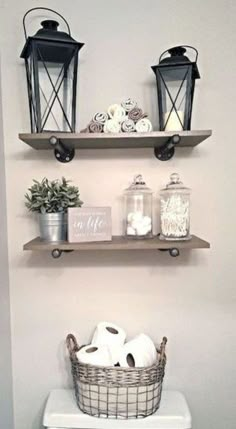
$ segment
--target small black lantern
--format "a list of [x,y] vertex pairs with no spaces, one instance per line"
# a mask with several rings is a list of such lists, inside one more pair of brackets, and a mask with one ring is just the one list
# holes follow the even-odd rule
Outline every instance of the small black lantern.
[[[26,42],[20,57],[25,59],[31,124],[31,133],[40,133],[48,131],[61,132],[75,132],[76,122],[76,100],[78,57],[79,51],[83,45],[72,38],[69,25],[63,16],[51,9],[41,7],[30,9],[25,15],[23,19],[23,24]],[[34,36],[27,37],[25,22],[26,16],[34,10],[44,10],[52,12],[60,16],[66,24],[69,33],[58,31],[59,22],[52,20],[45,20],[41,22],[42,28],[38,30]]]
[[[200,78],[200,76],[197,65],[198,50],[190,46],[176,46],[162,53],[159,60],[159,64],[152,67],[153,70],[156,75],[157,83],[158,100],[159,110],[159,125],[161,131],[173,131],[190,130],[193,99],[194,94],[195,80]],[[186,54],[186,48],[194,50],[196,55],[194,61],[190,61]],[[170,53],[168,57],[162,58],[168,53]]]

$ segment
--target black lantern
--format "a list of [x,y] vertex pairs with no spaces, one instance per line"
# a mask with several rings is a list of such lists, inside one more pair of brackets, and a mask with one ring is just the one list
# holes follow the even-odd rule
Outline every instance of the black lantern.
[[[70,27],[62,15],[49,8],[32,8],[26,13],[23,19],[23,24],[26,42],[21,55],[25,60],[28,90],[31,125],[31,129],[32,133],[41,133],[46,131],[63,132],[75,132],[76,122],[76,99],[78,56],[80,50],[83,44],[76,41],[71,37]],[[27,37],[25,22],[26,17],[30,12],[41,9],[55,13],[61,17],[66,24],[69,33],[58,31],[59,22],[52,20],[45,20],[41,22],[42,28],[38,30],[34,36]]]
[[[158,100],[159,110],[159,125],[161,131],[173,131],[190,130],[193,99],[194,93],[195,79],[201,78],[197,66],[198,51],[194,48],[189,46],[177,46],[165,51],[160,57],[158,65],[151,67],[156,75],[157,83]],[[194,61],[190,61],[188,57],[185,54],[186,48],[194,50],[196,55]],[[168,53],[170,53],[168,57],[162,58]]]

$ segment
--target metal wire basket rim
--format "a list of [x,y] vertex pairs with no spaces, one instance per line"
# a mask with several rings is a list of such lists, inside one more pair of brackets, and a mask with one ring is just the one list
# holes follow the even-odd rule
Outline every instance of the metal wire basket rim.
[[[126,389],[135,388],[137,389],[141,387],[147,387],[152,386],[155,382],[152,380],[151,380],[147,382],[141,382],[139,381],[137,385],[137,381],[128,383],[126,383],[122,385],[118,383],[109,381],[109,382],[106,380],[107,381],[94,383],[94,385],[101,387],[117,389]],[[80,384],[88,386],[88,387],[92,385],[92,384],[89,380],[89,382],[82,381],[80,380],[79,382]]]
[[[155,348],[157,352],[160,357],[153,365],[140,367],[130,367],[112,366],[108,366],[89,364],[83,363],[78,360],[76,353],[87,345],[78,346],[77,340],[73,334],[68,334],[66,339],[67,347],[69,351],[71,361],[75,361],[77,365],[78,364],[86,368],[94,368],[103,369],[105,373],[110,370],[114,370],[115,369],[118,373],[119,371],[126,372],[141,370],[146,371],[153,369],[157,367],[165,366],[166,359],[165,350],[165,346],[167,342],[167,338],[163,336],[163,339],[159,349]],[[74,349],[71,348],[71,339],[74,344]]]
[[153,367],[153,369],[158,366],[159,367],[160,367],[162,362],[160,361],[159,360],[152,365],[151,366],[147,366],[137,367],[139,366],[132,367],[112,366],[107,366],[90,364],[86,364],[79,361],[77,357],[75,358],[77,362],[85,367],[90,368],[96,368],[103,369],[105,373],[108,370],[114,369],[118,372],[119,371],[124,371],[128,372],[128,371],[147,370],[151,370]]

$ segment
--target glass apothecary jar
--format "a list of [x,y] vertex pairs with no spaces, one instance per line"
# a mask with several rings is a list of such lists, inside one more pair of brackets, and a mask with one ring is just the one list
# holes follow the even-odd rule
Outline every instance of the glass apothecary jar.
[[124,192],[125,211],[124,228],[124,232],[125,236],[136,239],[143,239],[152,237],[152,195],[153,193],[151,189],[147,187],[147,185],[140,174],[135,176],[133,182]]
[[185,187],[181,181],[177,173],[173,173],[170,177],[170,181],[165,188],[160,191],[160,226],[161,228],[160,239],[167,240],[187,240],[191,239],[190,232],[190,194],[191,190]]

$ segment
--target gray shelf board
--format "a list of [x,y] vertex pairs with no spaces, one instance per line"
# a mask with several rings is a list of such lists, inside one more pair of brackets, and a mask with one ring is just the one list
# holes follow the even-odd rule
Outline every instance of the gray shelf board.
[[49,132],[34,134],[19,134],[19,139],[34,149],[39,150],[52,150],[53,148],[49,141],[50,137],[55,136],[68,147],[72,147],[76,149],[114,149],[137,148],[150,148],[159,147],[165,144],[172,135],[177,134],[181,137],[181,140],[177,147],[193,147],[201,143],[212,135],[212,130],[199,130],[195,131],[163,132],[163,131],[147,133],[120,133],[116,134],[94,133],[57,133]]
[[103,242],[70,243],[68,242],[51,242],[43,241],[38,237],[30,241],[23,246],[23,250],[40,251],[50,251],[57,249],[64,251],[72,250],[79,251],[109,250],[131,250],[129,251],[139,250],[143,251],[150,250],[168,250],[174,248],[185,250],[210,248],[210,243],[194,235],[193,234],[191,240],[181,241],[168,241],[160,240],[157,236],[149,239],[141,240],[130,239],[122,236],[113,236],[111,241]]

